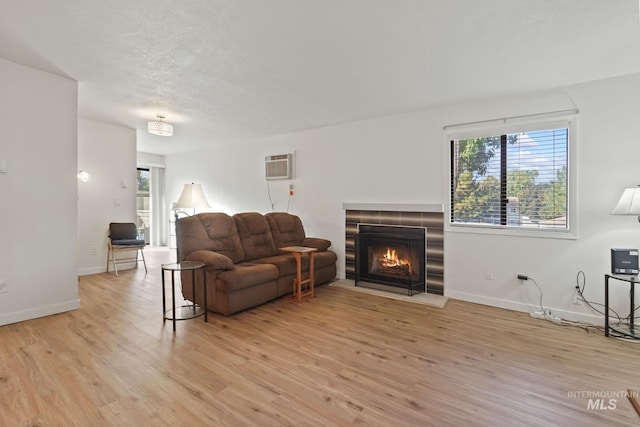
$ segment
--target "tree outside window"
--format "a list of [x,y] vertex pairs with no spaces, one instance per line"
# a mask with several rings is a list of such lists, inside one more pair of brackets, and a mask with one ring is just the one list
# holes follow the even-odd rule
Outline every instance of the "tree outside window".
[[451,224],[486,225],[522,228],[555,229],[567,229],[568,171],[569,128],[555,128],[515,133],[451,140]]

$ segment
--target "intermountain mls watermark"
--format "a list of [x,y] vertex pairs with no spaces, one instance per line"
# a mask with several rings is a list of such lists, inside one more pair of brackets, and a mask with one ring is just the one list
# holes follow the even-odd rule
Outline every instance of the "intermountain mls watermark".
[[619,391],[611,390],[585,390],[581,391],[570,391],[567,393],[569,398],[583,399],[587,401],[587,410],[615,410],[619,404],[619,400],[624,399],[640,399],[640,391],[628,390]]

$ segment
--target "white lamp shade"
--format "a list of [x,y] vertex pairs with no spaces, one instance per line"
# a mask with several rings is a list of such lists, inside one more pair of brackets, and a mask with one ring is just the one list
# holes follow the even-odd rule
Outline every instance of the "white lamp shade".
[[210,208],[202,189],[202,185],[193,183],[191,184],[185,184],[182,192],[179,198],[174,207],[176,209],[182,209],[186,208],[191,209],[206,208]]
[[633,215],[640,216],[640,185],[639,187],[627,188],[624,191],[617,204],[611,213],[617,215]]

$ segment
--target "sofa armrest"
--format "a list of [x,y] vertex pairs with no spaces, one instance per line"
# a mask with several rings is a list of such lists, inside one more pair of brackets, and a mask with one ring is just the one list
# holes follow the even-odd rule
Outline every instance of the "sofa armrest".
[[219,253],[213,251],[205,250],[199,250],[190,253],[186,258],[186,260],[193,261],[197,261],[205,263],[207,269],[214,270],[234,270],[235,266],[232,260],[228,257]]
[[303,242],[302,245],[306,247],[310,247],[318,249],[320,251],[326,251],[331,245],[331,241],[327,240],[328,239],[316,238],[312,238],[306,237]]

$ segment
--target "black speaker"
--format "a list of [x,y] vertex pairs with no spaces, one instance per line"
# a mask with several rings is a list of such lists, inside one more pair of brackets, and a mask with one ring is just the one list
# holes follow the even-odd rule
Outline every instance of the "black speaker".
[[611,270],[613,274],[628,274],[633,275],[639,273],[639,253],[638,249],[633,249],[611,248]]

